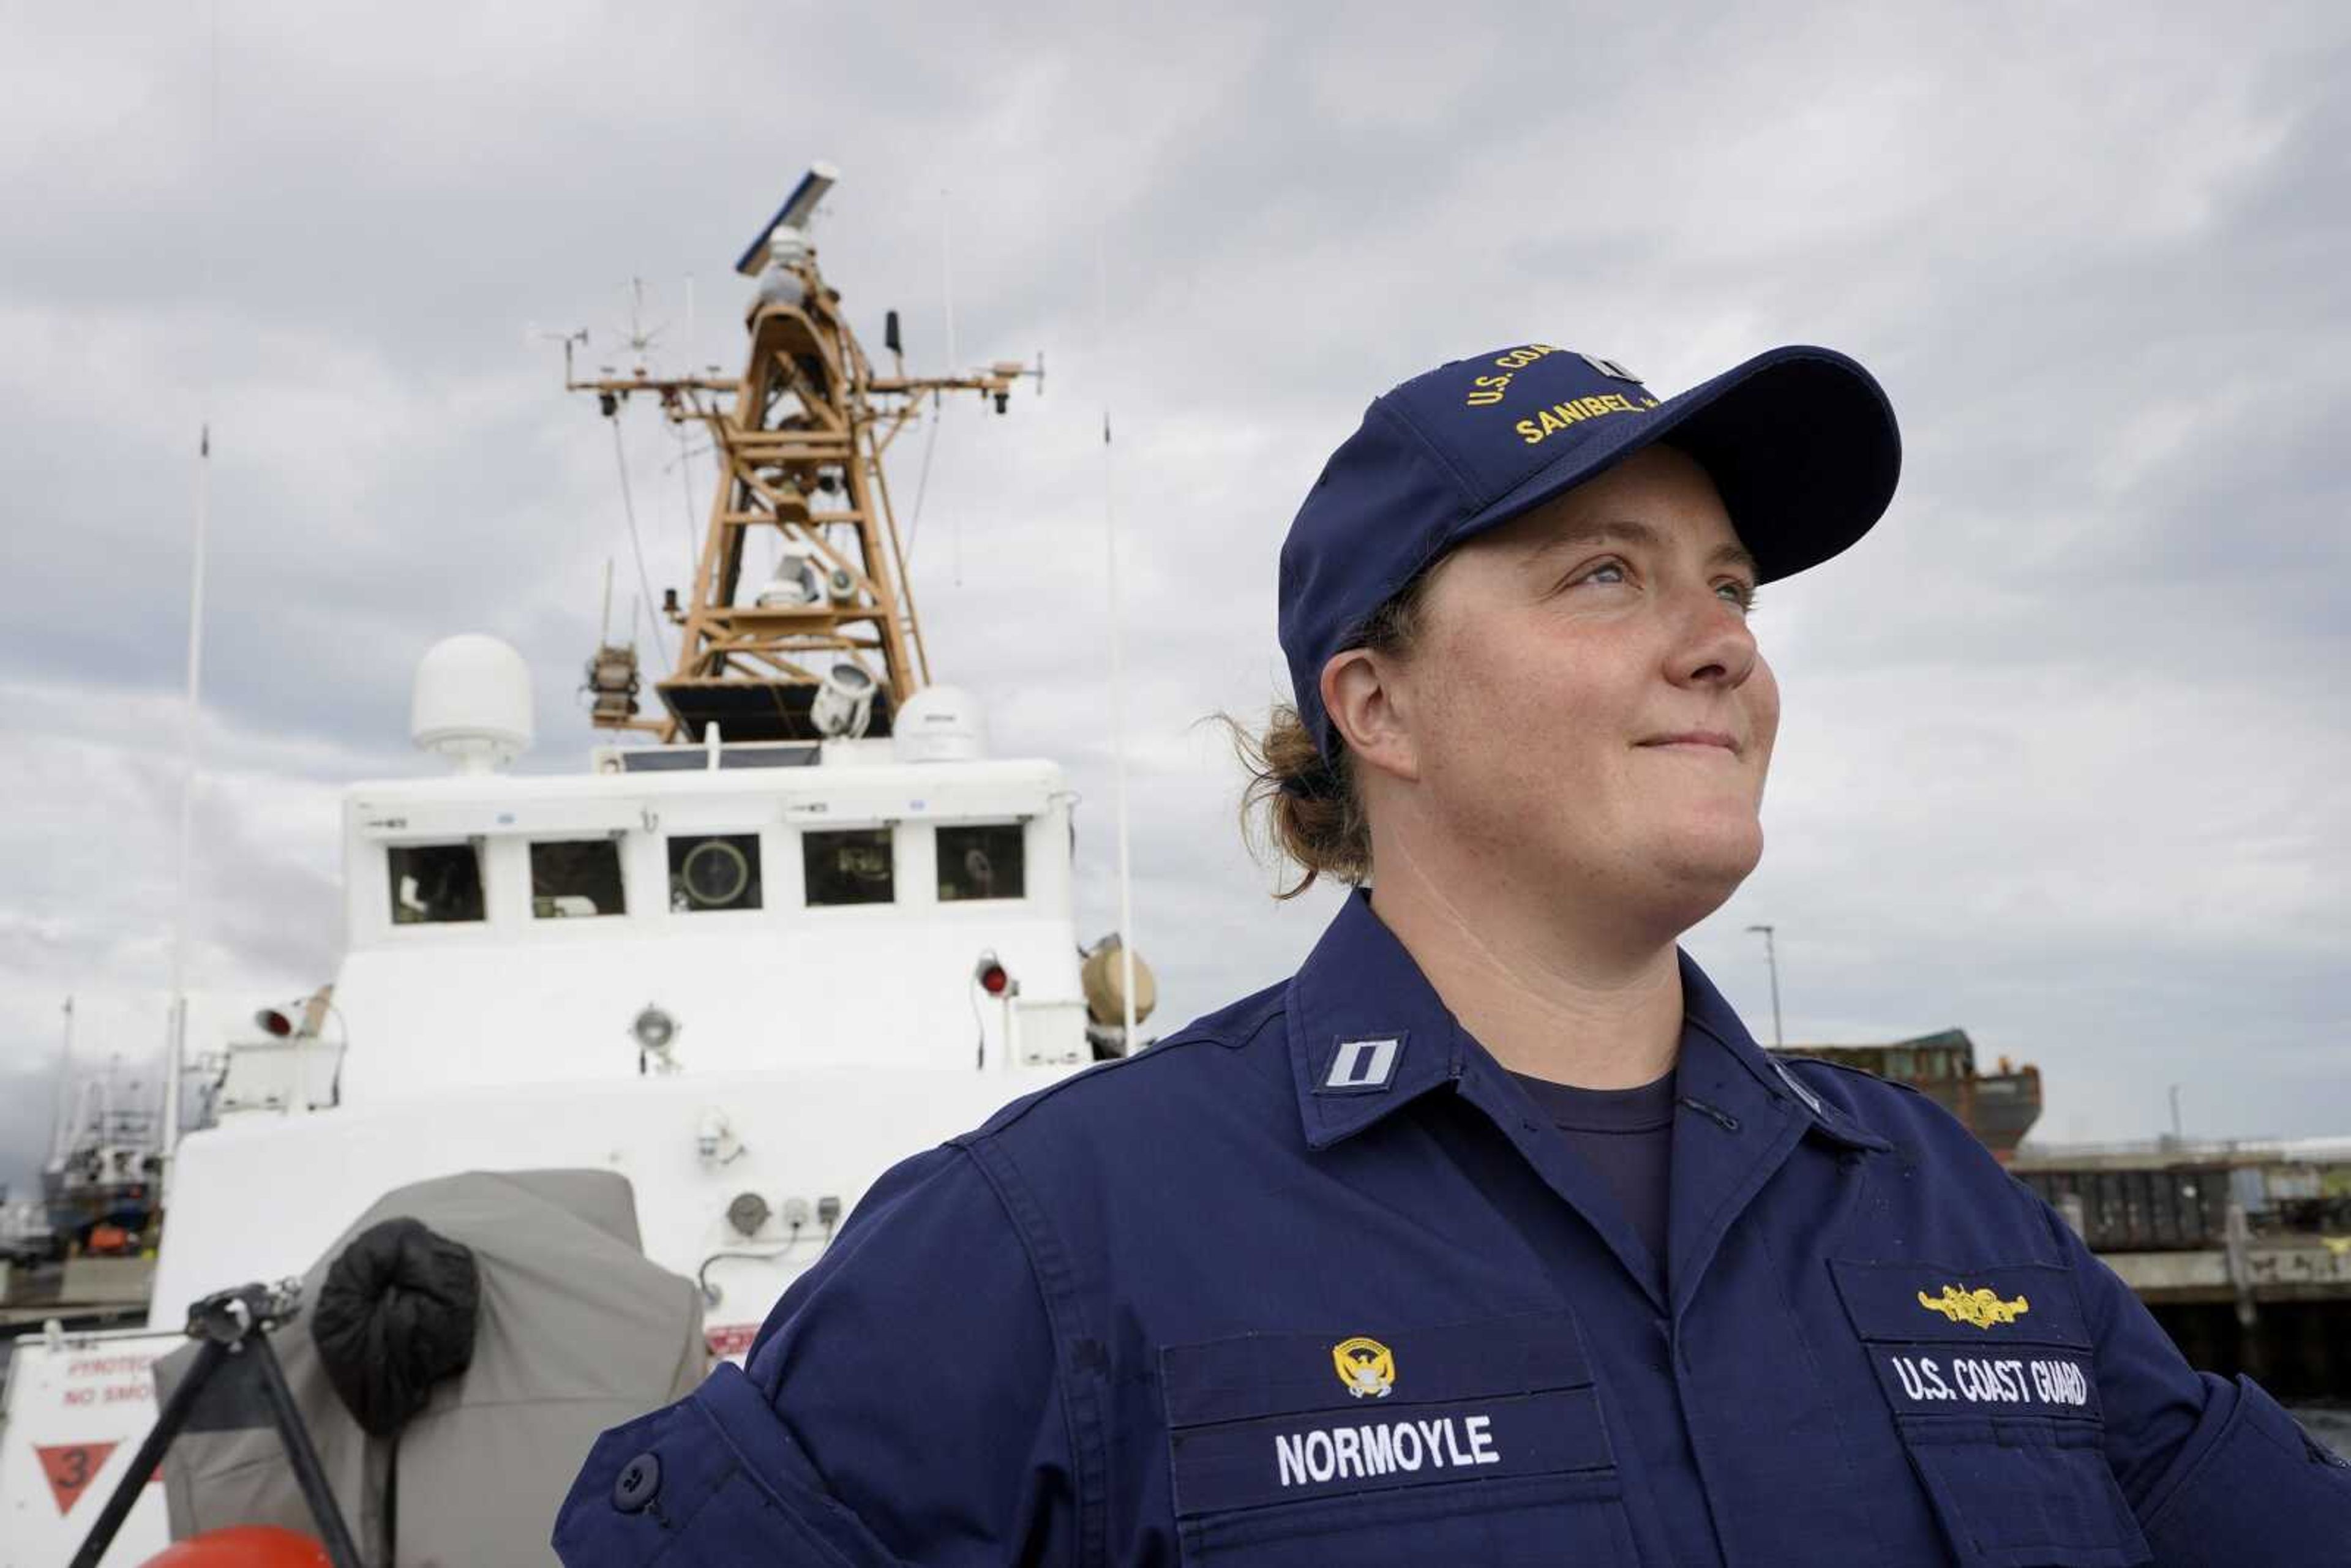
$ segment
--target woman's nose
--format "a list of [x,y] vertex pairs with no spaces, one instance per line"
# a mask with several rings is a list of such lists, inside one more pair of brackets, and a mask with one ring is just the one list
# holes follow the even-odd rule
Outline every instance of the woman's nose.
[[1751,675],[1758,658],[1758,646],[1742,611],[1709,586],[1699,591],[1676,595],[1676,635],[1669,657],[1668,677],[1677,685],[1740,686]]

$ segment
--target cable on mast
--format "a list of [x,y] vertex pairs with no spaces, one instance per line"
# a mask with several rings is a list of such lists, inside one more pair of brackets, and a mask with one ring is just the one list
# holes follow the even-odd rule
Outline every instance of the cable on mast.
[[905,541],[904,554],[908,561],[912,559],[922,514],[937,434],[944,418],[944,395],[935,392],[932,394],[933,411],[927,427]]
[[[643,557],[622,439],[617,418],[609,420],[612,434],[628,532],[644,604],[650,606],[657,602],[652,591]],[[673,661],[666,643],[661,633],[659,614],[655,613],[652,618],[655,643],[665,664]]]
[[688,542],[687,569],[690,579],[695,568],[698,551],[694,537],[695,492],[690,460],[691,434],[682,423],[674,426],[679,444],[679,454],[676,465],[680,473],[683,505],[682,517]]

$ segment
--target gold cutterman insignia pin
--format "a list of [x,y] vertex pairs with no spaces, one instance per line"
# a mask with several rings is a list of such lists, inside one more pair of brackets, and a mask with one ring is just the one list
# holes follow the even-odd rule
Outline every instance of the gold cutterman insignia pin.
[[1367,1337],[1358,1336],[1348,1339],[1332,1347],[1333,1363],[1340,1379],[1353,1397],[1384,1397],[1392,1391],[1396,1374],[1393,1354],[1385,1345]]
[[1921,1308],[1938,1312],[1952,1322],[1968,1323],[1985,1330],[2012,1322],[2031,1310],[2028,1300],[2022,1295],[2005,1301],[1988,1287],[1967,1291],[1955,1285],[1945,1285],[1939,1298],[1931,1298],[1923,1291],[1916,1292]]

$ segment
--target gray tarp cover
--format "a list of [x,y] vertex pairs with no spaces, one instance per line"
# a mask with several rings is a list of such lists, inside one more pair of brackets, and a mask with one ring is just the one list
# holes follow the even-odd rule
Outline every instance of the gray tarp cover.
[[[441,1568],[555,1562],[548,1542],[555,1512],[598,1433],[690,1393],[703,1377],[706,1356],[696,1287],[643,1257],[629,1181],[609,1171],[560,1170],[451,1176],[394,1190],[361,1214],[304,1277],[304,1302],[315,1301],[330,1261],[352,1237],[381,1220],[407,1216],[474,1250],[483,1295],[471,1367],[443,1385],[398,1437],[396,1557],[387,1552],[383,1507],[394,1442],[365,1435],[338,1398],[300,1316],[272,1341],[357,1542],[371,1568]],[[266,1523],[317,1532],[272,1427],[183,1434],[162,1465],[174,1540],[235,1523]],[[156,1364],[159,1396],[167,1398],[196,1352],[190,1344]]]

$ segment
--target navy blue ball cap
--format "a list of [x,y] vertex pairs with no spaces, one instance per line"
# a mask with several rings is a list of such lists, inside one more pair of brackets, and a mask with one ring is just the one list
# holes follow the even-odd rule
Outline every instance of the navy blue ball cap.
[[1280,557],[1280,633],[1299,710],[1328,758],[1338,754],[1319,693],[1321,671],[1333,654],[1358,644],[1370,616],[1448,549],[1552,499],[1650,444],[1669,442],[1706,467],[1764,581],[1785,577],[1832,558],[1863,537],[1888,507],[1901,466],[1898,425],[1882,388],[1857,362],[1831,350],[1804,346],[1775,348],[1670,399],[1658,400],[1624,366],[1593,355],[1532,343],[1450,362],[1396,386],[1369,405],[1361,426],[1332,456],[1291,525]]

